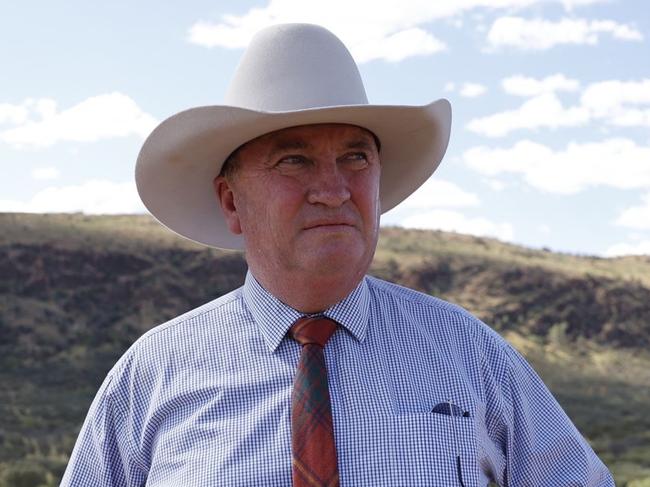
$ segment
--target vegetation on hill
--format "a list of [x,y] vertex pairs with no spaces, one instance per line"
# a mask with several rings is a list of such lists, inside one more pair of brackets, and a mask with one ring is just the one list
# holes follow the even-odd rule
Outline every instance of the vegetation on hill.
[[[241,254],[204,248],[175,236],[147,216],[109,216],[0,214],[0,445],[0,487],[57,485],[88,407],[103,377],[126,348],[147,329],[241,285],[246,267]],[[372,274],[453,301],[469,309],[504,335],[529,359],[587,438],[616,475],[617,485],[650,486],[650,335],[650,258],[637,257],[606,259],[532,250],[491,240],[446,233],[385,228],[382,232]]]

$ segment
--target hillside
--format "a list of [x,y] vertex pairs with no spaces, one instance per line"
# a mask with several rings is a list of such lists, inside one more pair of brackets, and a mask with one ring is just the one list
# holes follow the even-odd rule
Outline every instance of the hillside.
[[[0,381],[0,485],[56,485],[94,393],[109,368],[134,339],[153,326],[241,285],[246,267],[241,254],[200,247],[177,237],[146,216],[91,217],[82,215],[46,215],[0,214]],[[534,365],[587,438],[615,473],[618,485],[650,485],[650,360],[650,257],[608,259],[579,256],[528,249],[491,240],[446,233],[385,228],[370,273],[461,304],[507,337]]]

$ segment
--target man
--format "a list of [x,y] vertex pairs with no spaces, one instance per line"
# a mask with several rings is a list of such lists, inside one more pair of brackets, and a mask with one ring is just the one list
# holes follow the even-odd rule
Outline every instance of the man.
[[63,485],[292,485],[485,486],[491,481],[506,486],[613,486],[612,477],[523,358],[495,333],[464,310],[440,300],[366,276],[376,246],[380,213],[401,202],[429,177],[441,161],[449,138],[450,108],[444,99],[423,107],[369,106],[356,65],[341,42],[328,31],[313,25],[291,24],[271,27],[256,35],[238,68],[224,106],[194,108],[165,120],[144,143],[135,175],[142,199],[153,214],[169,228],[200,243],[225,248],[244,248],[249,269],[244,287],[151,330],[135,343],[110,372],[93,403],[63,479]]

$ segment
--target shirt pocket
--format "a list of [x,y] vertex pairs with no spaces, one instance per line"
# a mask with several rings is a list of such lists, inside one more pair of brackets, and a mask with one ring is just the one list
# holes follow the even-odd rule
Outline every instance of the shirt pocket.
[[[449,487],[456,486],[473,487],[479,485],[479,477],[476,434],[473,417],[455,417],[434,413],[407,413],[364,418],[359,432],[345,445],[346,455],[352,454],[353,461],[347,462],[342,458],[338,459],[348,464],[341,473],[345,485],[371,485],[430,486]],[[358,469],[355,474],[354,468],[348,468],[351,462]]]

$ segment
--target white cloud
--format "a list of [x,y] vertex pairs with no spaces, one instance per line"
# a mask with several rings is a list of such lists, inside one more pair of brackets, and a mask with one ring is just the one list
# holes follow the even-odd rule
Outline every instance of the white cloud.
[[432,54],[446,49],[445,44],[422,29],[416,28],[410,28],[382,38],[371,43],[369,42],[358,45],[353,51],[358,62],[365,62],[376,59],[383,59],[390,62],[397,62],[412,56]]
[[565,10],[569,11],[573,11],[577,7],[585,6],[594,4],[607,2],[609,0],[561,0],[562,5],[564,6]]
[[605,256],[610,257],[615,257],[629,255],[650,255],[650,239],[645,241],[641,241],[633,244],[627,243],[621,243],[615,244],[609,247],[605,252]]
[[552,93],[545,93],[525,101],[519,108],[494,114],[489,116],[473,119],[467,125],[468,130],[490,137],[500,137],[519,129],[535,129],[541,127],[555,129],[562,127],[572,127],[586,124],[590,119],[588,111],[581,107],[564,108],[560,100]]
[[[247,32],[243,22],[235,16],[229,15],[224,17],[224,23],[218,24],[202,21],[198,21],[190,27],[188,34],[188,39],[191,43],[207,47],[223,47],[232,49],[243,48],[249,43],[252,36],[252,32]],[[268,25],[267,19],[263,19],[257,30],[262,28]],[[259,11],[259,9],[254,10]]]
[[595,32],[603,32],[610,33],[615,39],[631,41],[642,41],[644,38],[642,33],[629,25],[621,24],[611,20],[603,20],[599,21],[591,21],[591,29]]
[[[188,33],[188,41],[207,47],[245,48],[255,33],[269,25],[285,22],[303,22],[321,24],[339,36],[350,50],[357,62],[362,63],[377,59],[395,62],[411,56],[426,55],[441,51],[446,48],[445,44],[430,33],[417,26],[431,16],[448,17],[438,14],[442,11],[456,10],[452,8],[432,6],[421,0],[399,4],[364,1],[352,2],[341,0],[332,0],[328,2],[315,2],[291,0],[271,0],[267,6],[253,8],[242,16],[230,15],[223,16],[221,22],[212,22],[200,21],[191,26]],[[363,19],[363,29],[359,29],[359,24],[355,19]],[[345,18],[341,18],[341,12],[346,12]]]
[[452,82],[447,82],[444,86],[444,91],[447,92],[453,92],[455,89],[455,84]]
[[468,166],[482,174],[490,177],[506,173],[519,174],[530,185],[538,189],[552,193],[573,194],[588,188],[601,186],[623,189],[650,188],[650,147],[637,145],[633,140],[619,138],[590,143],[571,143],[563,150],[556,151],[544,145],[527,140],[520,141],[513,146],[505,149],[480,146],[472,148],[463,153],[462,159]]
[[493,178],[484,178],[484,183],[488,185],[488,187],[494,191],[499,192],[503,191],[507,186],[506,183],[500,180]]
[[[384,0],[332,0],[325,2],[302,0],[270,0],[266,6],[252,8],[242,15],[223,15],[219,22],[198,21],[191,26],[188,32],[188,42],[207,47],[243,48],[247,45],[254,34],[266,26],[286,22],[303,22],[321,24],[339,36],[348,47],[357,61],[361,63],[374,59],[397,61],[411,56],[431,54],[444,49],[444,43],[422,28],[423,25],[439,19],[454,19],[471,10],[484,8],[505,9],[519,8],[544,3],[544,0],[466,0],[455,2],[446,2],[426,0],[410,0],[399,2]],[[568,10],[576,5],[598,3],[603,0],[555,0]]]
[[607,119],[612,125],[627,126],[643,126],[650,127],[650,108],[641,109],[633,107],[633,105],[645,105],[650,107],[650,78],[638,81],[626,81],[612,80],[594,83],[588,86],[584,91],[581,97],[581,105],[589,110],[595,118]]
[[462,18],[460,17],[456,17],[458,18],[452,18],[448,19],[448,23],[454,27],[458,29],[460,29],[463,27],[464,23]]
[[468,192],[451,182],[431,177],[414,193],[396,208],[383,217],[384,222],[412,228],[431,229],[437,229],[482,236],[490,236],[506,240],[512,239],[514,233],[512,225],[505,223],[499,224],[482,217],[471,218],[448,208],[477,207],[481,202],[475,194]]
[[65,110],[58,111],[55,101],[49,99],[27,100],[21,107],[31,115],[29,119],[14,117],[15,126],[0,132],[0,140],[17,147],[46,147],[62,141],[85,142],[93,142],[101,139],[134,135],[145,138],[158,122],[154,117],[142,111],[132,99],[123,94],[115,92],[91,97]]
[[0,124],[6,124],[8,123],[13,125],[22,123],[26,121],[28,117],[28,110],[24,106],[18,105],[14,105],[6,103],[0,103]]
[[643,230],[650,230],[650,192],[643,197],[643,203],[639,206],[634,206],[626,209],[620,214],[615,223],[618,225]]
[[410,228],[431,229],[436,229],[480,236],[495,237],[504,240],[512,240],[514,236],[514,231],[512,225],[508,223],[496,223],[482,217],[468,217],[456,211],[440,209],[434,209],[423,213],[415,214],[404,219],[401,223],[402,226]]
[[431,177],[417,190],[403,202],[399,206],[400,209],[428,209],[436,207],[448,208],[453,207],[470,207],[479,205],[479,200],[477,196],[462,189],[454,183],[433,177]]
[[465,82],[460,89],[460,95],[464,97],[473,98],[483,95],[488,90],[485,86],[477,83]]
[[562,74],[558,73],[544,78],[540,80],[520,75],[509,77],[502,80],[502,87],[506,93],[518,96],[527,97],[531,97],[559,91],[576,92],[579,88],[580,84],[578,80],[568,78]]
[[41,168],[36,168],[31,171],[31,174],[34,179],[41,180],[49,180],[56,179],[60,176],[60,172],[57,168],[53,167],[39,167]]
[[522,96],[527,94],[536,95],[526,101],[518,108],[471,120],[467,125],[468,130],[490,137],[502,137],[515,130],[527,129],[571,127],[582,126],[594,121],[598,121],[615,126],[628,126],[650,127],[650,78],[637,81],[627,81],[611,80],[593,83],[587,86],[581,94],[579,105],[565,107],[553,91],[574,89],[576,81],[568,79],[561,75],[555,75],[541,80],[520,77],[508,78],[503,81],[504,89],[510,93]]
[[88,214],[110,214],[139,213],[147,212],[140,200],[134,182],[116,183],[103,180],[93,180],[77,185],[54,187],[49,187],[39,192],[28,201],[6,200],[0,200],[0,212],[54,213],[81,212]]
[[643,36],[641,32],[628,25],[618,23],[611,20],[593,20],[565,18],[559,21],[549,21],[541,19],[527,19],[507,16],[496,19],[488,32],[487,39],[491,47],[496,48],[508,46],[524,50],[545,50],[561,44],[594,45],[598,43],[601,34],[609,34],[616,39],[628,41],[643,41]]

